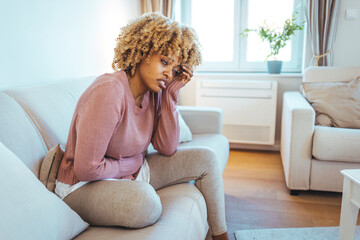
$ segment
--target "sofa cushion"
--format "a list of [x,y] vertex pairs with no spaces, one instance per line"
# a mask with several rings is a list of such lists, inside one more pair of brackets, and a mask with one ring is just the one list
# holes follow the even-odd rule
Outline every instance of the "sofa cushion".
[[89,77],[81,79],[47,84],[14,89],[4,91],[17,101],[25,111],[34,124],[38,129],[46,144],[48,150],[59,143],[65,146],[66,144],[69,128],[77,102],[83,92],[91,83],[96,77]]
[[182,239],[192,240],[205,239],[208,229],[206,204],[201,192],[192,184],[184,183],[167,187],[157,191],[157,192],[160,197],[163,209],[162,213],[156,224],[145,228],[135,230],[118,227],[91,227],[74,239],[77,240],[96,240],[100,239],[115,240],[142,239],[150,240],[154,239],[159,240],[166,240],[170,239],[177,240],[184,240]]
[[39,175],[40,166],[41,162],[47,151],[47,149],[39,131],[29,117],[17,102],[6,94],[2,92],[0,94],[0,141],[20,158],[27,167],[37,176]]
[[360,162],[360,129],[356,129],[338,128],[319,126],[315,126],[313,141],[313,148],[312,153],[314,157],[318,160],[334,161],[351,162]]
[[70,239],[76,236],[87,228],[88,224],[83,221],[77,214],[54,194],[48,191],[27,167],[23,164],[21,160],[0,142],[0,190],[2,197],[0,208],[1,215],[0,224],[1,239],[36,239],[40,240],[57,239]]
[[303,82],[301,88],[303,94],[310,103],[316,112],[316,124],[327,126],[347,128],[360,128],[360,76],[351,81],[345,82]]

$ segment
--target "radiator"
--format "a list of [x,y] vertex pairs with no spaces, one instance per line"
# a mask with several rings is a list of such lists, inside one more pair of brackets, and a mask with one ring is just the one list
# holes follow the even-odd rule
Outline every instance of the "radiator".
[[277,82],[269,80],[208,80],[198,79],[196,91],[196,106],[217,107],[223,109],[223,135],[227,137],[231,143],[261,144],[268,145],[273,145],[275,137],[276,110],[277,92]]

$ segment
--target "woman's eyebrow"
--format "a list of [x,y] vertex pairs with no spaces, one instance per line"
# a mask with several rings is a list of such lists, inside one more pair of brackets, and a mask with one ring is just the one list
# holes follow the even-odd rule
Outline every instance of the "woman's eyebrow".
[[165,55],[161,55],[166,58],[166,60],[173,62],[175,62],[175,59],[172,58]]

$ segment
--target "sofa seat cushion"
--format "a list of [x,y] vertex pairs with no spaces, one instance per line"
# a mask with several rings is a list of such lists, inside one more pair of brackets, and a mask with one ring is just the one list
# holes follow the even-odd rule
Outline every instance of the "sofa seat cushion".
[[143,240],[147,239],[166,240],[170,239],[179,240],[192,240],[205,239],[208,230],[207,219],[207,213],[205,201],[201,193],[193,184],[187,183],[183,183],[164,188],[157,191],[157,192],[160,197],[163,209],[160,217],[157,223],[148,227],[140,229],[129,229],[118,227],[97,227],[93,226],[89,228],[76,238],[76,240],[96,240],[100,239],[115,240],[126,240],[130,239],[135,240],[139,239]]
[[314,157],[318,160],[332,161],[353,162],[360,162],[360,129],[336,128],[333,127],[315,126],[313,141],[313,149],[312,153]]

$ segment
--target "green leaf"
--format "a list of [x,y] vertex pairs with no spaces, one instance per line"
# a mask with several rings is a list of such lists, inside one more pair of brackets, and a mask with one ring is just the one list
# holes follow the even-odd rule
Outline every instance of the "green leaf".
[[285,20],[283,28],[281,32],[277,32],[276,29],[271,29],[266,23],[265,19],[264,24],[257,29],[246,29],[240,34],[243,38],[248,37],[248,32],[256,32],[263,41],[268,41],[270,48],[270,54],[265,58],[267,59],[272,56],[278,55],[280,50],[285,47],[287,43],[295,33],[296,30],[304,30],[305,20],[301,21],[300,24],[295,23],[299,13],[300,12],[296,11],[291,18]]

